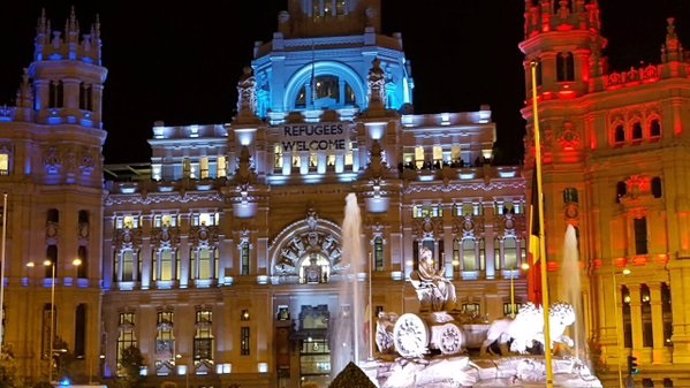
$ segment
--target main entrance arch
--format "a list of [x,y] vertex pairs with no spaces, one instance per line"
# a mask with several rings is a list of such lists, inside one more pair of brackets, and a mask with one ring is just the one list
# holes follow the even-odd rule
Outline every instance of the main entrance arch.
[[341,243],[341,227],[329,220],[319,219],[317,213],[311,208],[305,218],[290,225],[278,234],[274,240],[271,251],[271,269],[274,283],[328,283],[333,277],[337,278],[342,269],[340,266],[342,250]]

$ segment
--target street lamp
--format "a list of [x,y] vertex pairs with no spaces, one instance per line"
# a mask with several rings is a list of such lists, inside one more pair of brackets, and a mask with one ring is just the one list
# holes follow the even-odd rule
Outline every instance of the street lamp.
[[621,334],[620,331],[619,312],[619,308],[617,299],[618,292],[617,279],[617,275],[627,276],[631,274],[631,269],[625,268],[621,271],[615,272],[612,268],[613,287],[614,309],[614,313],[616,336],[617,358],[617,365],[619,381],[619,388],[624,388],[623,381],[621,360],[622,356],[621,353],[620,338]]

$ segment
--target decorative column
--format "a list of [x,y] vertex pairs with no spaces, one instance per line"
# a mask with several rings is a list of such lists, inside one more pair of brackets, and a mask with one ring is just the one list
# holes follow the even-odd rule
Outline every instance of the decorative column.
[[642,349],[643,345],[643,335],[641,317],[641,313],[640,284],[631,284],[628,285],[630,300],[631,317],[632,335],[632,343],[634,352]]

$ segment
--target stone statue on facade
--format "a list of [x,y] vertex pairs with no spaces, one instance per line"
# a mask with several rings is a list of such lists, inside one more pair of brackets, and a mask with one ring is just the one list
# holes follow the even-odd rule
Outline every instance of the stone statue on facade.
[[372,61],[372,65],[368,75],[369,99],[369,110],[383,110],[385,106],[385,85],[386,79],[385,72],[381,67],[381,59],[376,58]]
[[243,70],[243,74],[237,84],[238,97],[237,104],[237,113],[236,120],[240,121],[240,122],[249,120],[253,121],[257,119],[256,114],[256,79],[252,72],[251,67],[246,66]]
[[431,312],[450,311],[454,310],[456,303],[456,295],[455,288],[451,281],[445,278],[443,270],[437,270],[435,264],[431,250],[427,248],[421,248],[419,256],[419,268],[411,274],[410,279],[411,283],[416,290],[421,305],[420,312]]

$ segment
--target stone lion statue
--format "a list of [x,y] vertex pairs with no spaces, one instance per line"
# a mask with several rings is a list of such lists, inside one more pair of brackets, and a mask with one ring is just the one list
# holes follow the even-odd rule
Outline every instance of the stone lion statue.
[[[532,347],[534,340],[545,346],[544,333],[543,311],[541,306],[536,306],[530,302],[521,307],[519,312],[514,319],[502,319],[494,321],[488,329],[487,336],[480,349],[480,354],[485,355],[490,345],[497,341],[501,349],[502,354],[507,354],[507,343],[512,339],[509,351],[521,354],[527,354],[527,348]],[[549,309],[551,343],[547,349],[552,349],[554,341],[573,347],[573,341],[564,332],[566,328],[574,323],[576,319],[574,309],[570,304],[563,302],[554,302]]]

